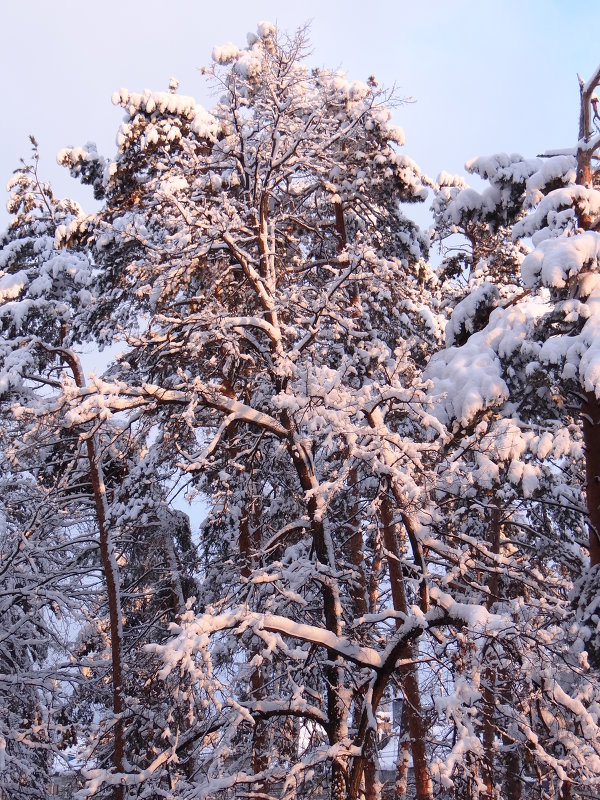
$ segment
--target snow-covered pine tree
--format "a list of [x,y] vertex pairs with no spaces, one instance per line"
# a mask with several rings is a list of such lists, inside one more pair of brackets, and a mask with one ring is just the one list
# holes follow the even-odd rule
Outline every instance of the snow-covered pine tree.
[[36,458],[36,438],[21,424],[15,424],[3,413],[2,455],[0,473],[2,492],[0,539],[0,792],[6,799],[33,798],[44,800],[49,794],[54,768],[64,760],[62,750],[71,733],[62,716],[62,709],[80,676],[70,657],[68,630],[71,625],[81,624],[83,590],[81,561],[91,541],[87,527],[81,516],[71,516],[62,509],[55,489],[39,481],[39,464]]
[[[0,373],[5,415],[14,438],[12,462],[26,464],[30,481],[35,487],[73,538],[72,548],[81,552],[74,574],[87,582],[87,592],[73,591],[73,600],[81,603],[80,614],[70,631],[73,636],[80,627],[80,645],[72,650],[71,679],[76,686],[61,712],[62,724],[78,724],[86,718],[84,707],[107,708],[90,750],[94,759],[112,760],[121,772],[125,757],[141,769],[155,762],[151,732],[158,729],[154,716],[178,719],[181,730],[186,728],[178,709],[190,699],[172,699],[166,711],[164,698],[157,699],[150,685],[158,667],[142,650],[144,643],[164,641],[169,623],[185,611],[187,597],[195,593],[191,576],[195,561],[184,515],[168,507],[168,475],[152,460],[158,457],[147,441],[148,431],[131,421],[103,425],[103,430],[92,430],[69,408],[72,393],[89,391],[75,344],[89,337],[89,314],[93,306],[92,265],[82,252],[55,244],[56,231],[80,213],[73,203],[56,200],[38,176],[35,142],[32,162],[21,167],[10,182],[12,219],[2,242]],[[54,545],[52,528],[46,530],[48,550],[58,557],[68,544]],[[69,614],[68,593],[63,593],[55,613]],[[81,731],[72,740],[83,757],[85,737]],[[28,592],[37,595],[37,574],[30,578]],[[61,580],[48,568],[47,583]],[[109,790],[117,797],[123,797],[124,786]],[[70,563],[65,560],[64,575],[69,576]],[[86,528],[85,545],[79,528]],[[32,550],[29,563],[36,563]],[[36,611],[44,616],[43,604]]]
[[[373,774],[376,711],[401,656],[411,680],[409,711],[419,798],[432,797],[418,682],[409,643],[445,611],[429,608],[425,557],[419,539],[419,509],[429,507],[425,486],[432,440],[444,430],[424,409],[418,369],[436,336],[435,315],[424,303],[432,278],[423,259],[427,250],[418,229],[401,214],[400,201],[422,200],[426,194],[416,165],[398,151],[403,136],[390,122],[389,99],[373,80],[353,83],[340,73],[309,69],[301,62],[307,45],[303,31],[290,40],[264,22],[245,48],[216,47],[207,76],[222,96],[210,114],[176,92],[134,94],[122,89],[114,98],[126,111],[115,162],[102,162],[91,148],[65,151],[60,160],[90,183],[103,171],[104,209],[65,228],[63,240],[86,246],[98,266],[105,305],[97,305],[94,329],[99,336],[120,335],[130,347],[103,387],[81,396],[77,414],[87,420],[129,408],[152,418],[171,447],[172,459],[212,500],[204,531],[207,571],[205,615],[188,615],[175,642],[160,649],[166,661],[165,675],[180,667],[189,672],[207,711],[197,726],[195,782],[179,787],[182,796],[246,785],[252,792],[283,780],[285,797],[298,796],[311,780],[313,797],[328,791],[334,799],[358,797],[370,769],[369,798],[378,796]],[[299,719],[295,743],[283,758],[267,743],[281,741],[281,719]]]
[[68,628],[81,622],[81,558],[90,544],[84,518],[62,505],[60,491],[49,477],[48,465],[39,453],[49,454],[48,441],[38,422],[22,412],[36,405],[36,389],[46,392],[55,380],[45,372],[53,359],[49,349],[62,343],[72,304],[66,300],[67,285],[74,289],[74,304],[85,303],[86,263],[53,252],[54,218],[72,215],[75,207],[68,203],[56,203],[48,185],[39,180],[37,146],[32,137],[33,157],[16,171],[9,182],[11,222],[0,241],[0,388],[2,404],[2,528],[0,536],[1,633],[0,678],[2,705],[0,792],[8,798],[47,797],[52,773],[66,729],[61,725],[59,711],[69,692],[69,684],[78,682],[77,670],[69,663]]
[[[245,47],[217,47],[205,75],[221,96],[210,114],[175,91],[116,94],[126,113],[114,162],[101,158],[92,145],[63,151],[59,159],[94,189],[102,210],[89,217],[53,200],[33,166],[17,172],[11,204],[16,215],[1,250],[2,388],[14,401],[22,438],[40,445],[30,469],[36,493],[50,488],[61,512],[98,530],[111,609],[80,635],[92,680],[72,693],[70,711],[82,713],[86,700],[106,706],[87,794],[223,798],[234,792],[378,800],[382,790],[376,779],[377,713],[396,681],[405,698],[404,728],[410,741],[418,796],[520,797],[545,788],[575,798],[597,788],[598,730],[593,662],[597,658],[594,535],[593,451],[588,445],[588,494],[583,493],[581,403],[586,407],[585,437],[594,436],[596,219],[591,112],[596,77],[583,86],[579,149],[530,159],[506,155],[475,160],[470,167],[491,184],[481,195],[446,175],[436,188],[435,212],[439,239],[458,233],[467,238],[467,255],[448,259],[440,281],[427,269],[424,239],[398,204],[423,199],[426,189],[417,167],[400,152],[401,134],[390,122],[389,97],[371,77],[365,84],[304,66],[305,31],[290,39],[263,22]],[[201,538],[202,582],[185,525],[166,500],[173,475],[209,499]],[[72,344],[86,336],[103,345],[120,339],[125,352],[104,376],[86,384]],[[452,308],[446,347],[427,363],[440,341],[440,314]],[[28,674],[40,652],[19,655],[21,674]],[[577,604],[576,581],[586,570],[589,552],[593,566]],[[81,569],[86,572],[99,566],[98,548],[91,548]],[[49,763],[33,759],[25,765],[42,777]],[[588,544],[583,513],[586,499],[592,526]],[[18,536],[23,520],[14,515],[9,536]],[[400,768],[397,792],[402,797],[406,777]],[[424,709],[425,686],[434,706]]]
[[[586,360],[581,334],[587,311],[566,289],[568,271],[576,271],[567,253],[579,250],[578,215],[594,208],[594,189],[578,186],[577,153],[565,151],[531,159],[502,155],[475,160],[468,166],[491,184],[482,194],[444,177],[435,206],[441,236],[457,232],[464,234],[481,261],[472,263],[467,285],[447,327],[447,350],[434,357],[428,369],[444,411],[439,416],[456,431],[444,490],[438,496],[448,511],[437,528],[463,544],[452,582],[471,584],[465,596],[480,604],[487,593],[489,610],[502,614],[518,601],[528,610],[517,624],[519,669],[515,671],[514,653],[486,637],[470,644],[472,651],[468,658],[479,696],[479,718],[463,710],[460,723],[478,773],[460,758],[470,780],[480,777],[489,796],[504,782],[503,794],[514,798],[524,791],[515,776],[535,769],[564,793],[582,791],[595,784],[596,734],[578,739],[578,733],[596,699],[589,692],[587,657],[581,653],[590,629],[579,626],[568,596],[586,566],[581,464],[582,456],[576,374]],[[509,251],[518,256],[510,260],[516,268],[508,283],[496,267],[498,255]],[[541,626],[545,630],[533,647],[528,640],[532,629]],[[526,741],[534,737],[539,749],[527,753]],[[560,652],[564,669],[551,668]],[[441,535],[432,549],[447,548]],[[579,759],[582,751],[588,752],[586,765]]]

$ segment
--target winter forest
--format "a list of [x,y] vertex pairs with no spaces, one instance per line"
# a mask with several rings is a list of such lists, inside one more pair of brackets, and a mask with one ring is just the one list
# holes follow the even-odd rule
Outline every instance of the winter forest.
[[[101,155],[93,144],[61,150],[57,159],[97,200],[94,211],[55,195],[43,175],[36,144],[8,181],[10,222],[0,244],[0,799],[279,800],[592,800],[600,797],[600,120],[598,105],[600,70],[580,81],[581,111],[565,149],[524,156],[496,153],[467,162],[478,188],[444,171],[435,179],[422,174],[391,115],[401,100],[371,77],[364,83],[310,64],[307,30],[289,33],[263,22],[243,46],[216,46],[203,78],[215,93],[212,111],[176,91],[117,92],[112,101],[123,110],[115,154]],[[432,209],[432,227],[427,231],[410,219],[418,202]]]

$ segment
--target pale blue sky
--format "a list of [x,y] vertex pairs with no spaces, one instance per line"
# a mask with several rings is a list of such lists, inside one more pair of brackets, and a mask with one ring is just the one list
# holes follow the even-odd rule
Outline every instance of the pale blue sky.
[[[208,62],[213,45],[231,41],[241,45],[258,20],[271,20],[289,31],[311,19],[314,65],[343,68],[351,78],[364,79],[373,73],[383,85],[396,85],[399,95],[414,97],[415,103],[398,108],[394,117],[406,132],[406,153],[435,178],[441,169],[460,172],[466,159],[503,150],[532,155],[548,148],[573,146],[577,129],[578,102],[577,71],[587,78],[600,60],[600,3],[551,0],[451,1],[431,0],[384,2],[306,0],[302,5],[280,2],[173,0],[106,0],[102,2],[23,0],[19,3],[3,3],[0,12],[0,85],[4,107],[0,156],[0,184],[4,184],[21,157],[29,153],[28,133],[34,133],[40,142],[42,174],[50,179],[59,194],[71,193],[86,206],[89,190],[80,188],[54,163],[58,149],[95,140],[105,155],[112,155],[121,111],[111,106],[111,94],[120,87],[166,89],[171,74],[180,80],[180,91],[210,105],[198,67]],[[0,225],[8,219],[1,198]]]

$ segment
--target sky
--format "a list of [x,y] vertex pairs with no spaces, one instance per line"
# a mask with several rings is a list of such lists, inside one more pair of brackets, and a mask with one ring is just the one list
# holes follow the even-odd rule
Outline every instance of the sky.
[[[309,22],[312,47],[309,64],[344,70],[349,78],[364,80],[373,73],[381,85],[395,88],[398,97],[412,100],[396,107],[394,119],[406,132],[405,152],[435,179],[441,170],[464,173],[464,163],[475,156],[505,151],[533,155],[548,149],[574,146],[578,123],[578,72],[587,79],[600,61],[600,3],[574,0],[407,0],[359,2],[352,0],[304,0],[303,4],[252,0],[118,0],[105,0],[101,3],[69,0],[25,0],[0,5],[0,87],[3,103],[0,157],[0,187],[23,158],[30,154],[29,133],[34,134],[40,145],[40,175],[51,182],[57,195],[75,197],[87,211],[94,209],[90,189],[78,185],[56,162],[56,153],[63,147],[94,141],[103,155],[114,155],[116,134],[123,111],[111,105],[111,94],[120,88],[166,90],[172,75],[180,81],[179,91],[210,107],[213,101],[198,67],[209,63],[213,46],[230,41],[241,46],[260,20],[270,20],[289,32]],[[6,225],[8,217],[0,189],[0,228]]]

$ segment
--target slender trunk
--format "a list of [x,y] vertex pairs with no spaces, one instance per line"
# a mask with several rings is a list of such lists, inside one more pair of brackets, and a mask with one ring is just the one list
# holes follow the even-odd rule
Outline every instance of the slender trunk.
[[[337,249],[339,254],[343,253],[348,244],[343,207],[341,200],[338,199],[334,204],[335,218],[335,226],[338,242]],[[352,305],[359,305],[360,300],[359,296],[358,283],[353,281],[350,291],[350,301]]]
[[[403,712],[406,716],[407,726],[410,737],[417,800],[432,800],[433,792],[426,751],[426,727],[424,719],[417,670],[414,664],[414,647],[410,643],[400,657],[410,663],[400,668],[400,675],[404,690],[405,700]],[[387,494],[382,500],[381,515],[385,548],[389,552],[388,563],[394,609],[407,615],[408,607],[401,565],[401,555],[396,526],[394,522],[392,505]],[[401,621],[397,619],[397,627],[401,626]]]
[[379,800],[380,796],[379,788],[377,779],[376,760],[376,733],[372,728],[368,731],[364,751],[364,796],[365,800]]
[[383,563],[383,556],[382,545],[379,533],[377,533],[377,537],[374,543],[373,550],[373,559],[370,567],[368,583],[368,590],[369,612],[375,613],[377,609],[379,594],[380,575]]
[[483,764],[482,775],[485,788],[484,800],[490,800],[493,796],[495,759],[495,705],[497,677],[495,667],[487,665],[484,670],[482,683],[483,721]]
[[[238,547],[240,559],[240,577],[247,582],[251,575],[254,567],[253,563],[260,549],[262,542],[260,527],[256,522],[255,501],[255,488],[250,464],[249,475],[243,505],[243,511],[239,523]],[[261,719],[256,719],[253,730],[251,754],[251,766],[254,774],[267,770],[269,763],[268,730],[266,722]],[[251,695],[253,700],[260,701],[264,696],[264,678],[263,671],[260,666],[252,674],[250,680]],[[237,432],[237,422],[229,428],[227,435],[232,456],[234,460],[239,456],[239,448],[234,444]],[[263,206],[268,208],[268,195],[264,193],[261,205],[261,228],[266,238],[266,215],[263,220]],[[236,397],[232,382],[228,377],[223,384],[224,393],[233,399]],[[252,645],[250,652],[250,658],[254,657],[261,649],[260,645]],[[267,270],[267,255],[265,251],[264,258],[264,270]],[[266,789],[265,784],[257,787],[259,791]]]
[[[484,755],[483,770],[483,779],[486,789],[486,797],[490,800],[493,796],[495,757],[495,742],[496,736],[495,713],[497,675],[495,666],[489,664],[484,667],[482,686],[483,716],[483,751]],[[501,513],[498,505],[492,505],[489,523],[489,541],[491,552],[495,555],[499,555],[501,536]],[[499,575],[494,564],[487,583],[489,591],[486,607],[489,612],[498,598],[499,590]]]
[[[358,497],[357,493],[358,475],[356,468],[350,468],[348,476],[348,491],[349,501],[345,509],[347,520],[343,530],[347,551],[347,556],[353,568],[353,575],[350,589],[353,603],[353,618],[361,618],[368,612],[367,593],[367,583],[364,568],[364,557],[363,532],[360,525]],[[364,800],[378,800],[376,766],[376,747],[374,731],[363,749],[364,767]],[[354,701],[354,726],[358,729],[366,692],[366,687],[355,694]],[[348,800],[353,800],[351,793]]]
[[[256,529],[251,523],[251,519],[253,507],[253,489],[250,481],[250,490],[246,498],[246,507],[240,520],[239,539],[239,548],[241,560],[241,577],[247,580],[251,576],[252,570],[252,561],[256,554],[260,545],[260,536]],[[254,726],[252,742],[251,763],[253,773],[258,773],[267,769],[269,764],[268,749],[268,736],[267,723],[263,720],[257,719]],[[261,666],[252,673],[250,680],[252,699],[258,701],[264,698],[264,676]],[[254,657],[260,649],[260,645],[251,649],[250,656]],[[266,789],[265,785],[261,784],[258,791]]]
[[[425,614],[429,607],[429,592],[425,558],[423,548],[418,535],[418,520],[410,513],[406,511],[406,501],[393,478],[389,484],[390,491],[396,502],[398,512],[403,523],[410,545],[414,562],[421,575],[419,586],[420,609]],[[379,407],[376,407],[366,414],[370,425],[375,431],[386,432],[387,430],[383,415]],[[394,453],[385,440],[382,447],[382,454],[384,461],[388,467],[392,468],[396,460]]]
[[398,745],[398,758],[396,767],[395,788],[394,800],[406,800],[408,785],[408,773],[410,758],[411,746],[410,733],[408,728],[407,715],[403,712]]
[[[122,665],[122,641],[123,637],[118,569],[115,558],[114,549],[106,522],[106,490],[101,468],[97,456],[94,439],[90,437],[86,441],[90,474],[94,497],[99,534],[100,552],[106,584],[109,610],[111,645],[114,727],[114,746],[113,765],[116,773],[124,773],[124,762],[125,746],[123,712],[124,708]],[[113,800],[123,800],[125,787],[121,785],[113,788]]]
[[[505,749],[505,755],[504,759],[505,767],[504,796],[507,800],[521,800],[522,795],[521,772],[521,755],[520,748],[504,737],[503,742]],[[509,692],[503,693],[504,702],[510,702]]]
[[279,329],[278,316],[272,299],[276,290],[276,277],[274,255],[274,251],[269,249],[269,206],[270,196],[268,191],[264,190],[260,198],[258,228],[258,247],[260,263],[260,274],[267,292],[271,299],[267,308],[263,304],[266,320],[277,330]]
[[583,421],[583,435],[585,447],[586,467],[586,497],[589,522],[589,538],[590,566],[600,565],[600,404],[594,392],[586,392],[581,408]]
[[[414,663],[414,645],[406,644],[399,654],[399,658],[407,663],[398,669],[404,693],[404,713],[408,731],[413,763],[417,800],[432,800],[433,792],[426,751],[426,727],[423,713],[417,669]],[[381,509],[381,516],[384,545],[388,553],[388,565],[393,605],[395,610],[408,615],[408,604],[401,564],[401,551],[398,538],[397,527],[393,517],[393,508],[389,496],[385,495],[382,500]],[[363,761],[358,761],[352,772],[350,786],[350,798],[354,797],[357,792],[362,775]],[[402,797],[398,790],[405,793],[401,780],[396,787],[396,797]],[[373,712],[381,698],[373,696]],[[402,622],[399,618],[396,622],[396,628],[401,628]]]
[[343,208],[341,200],[334,203],[336,232],[338,237],[338,252],[342,252],[347,245],[347,236]]
[[560,787],[560,800],[571,800],[571,792],[572,784],[570,780],[565,780]]
[[356,468],[350,468],[348,477],[350,500],[346,507],[346,513],[347,519],[344,530],[344,537],[347,544],[348,555],[354,571],[351,586],[351,594],[353,602],[353,609],[355,617],[361,618],[367,613],[368,609],[366,598],[366,579],[364,569],[364,558],[363,535],[360,525],[358,504],[356,495],[358,478]]
[[[107,513],[108,505],[103,473],[94,435],[90,435],[86,440],[86,445],[90,480],[94,499],[99,536],[99,546],[108,599],[111,649],[114,724],[112,728],[114,749],[113,756],[113,765],[116,773],[124,773],[125,740],[123,715],[124,709],[122,662],[122,650],[123,636],[119,576],[112,539],[107,523]],[[77,388],[84,388],[85,382],[79,361],[73,354],[65,351],[64,358],[72,370]],[[124,800],[124,785],[113,786],[113,800]]]
[[[427,757],[426,738],[427,731],[421,703],[421,697],[417,669],[414,663],[414,645],[407,644],[402,647],[397,657],[406,663],[398,669],[404,692],[404,713],[406,717],[412,755],[417,800],[433,800],[433,790]],[[384,548],[388,551],[388,565],[394,609],[408,616],[408,604],[401,564],[402,553],[399,544],[397,526],[394,520],[393,507],[389,495],[384,495],[381,505],[381,516]],[[356,759],[350,774],[349,793],[351,800],[357,796],[364,768],[365,756],[361,759]],[[379,680],[379,686],[373,689],[372,706],[373,715],[383,695],[383,683]],[[369,743],[368,738],[368,725],[364,731],[363,752]],[[402,622],[399,618],[396,622],[396,628],[402,627]]]
[[[303,490],[307,495],[306,503],[315,555],[320,563],[335,571],[336,563],[333,543],[331,535],[324,522],[322,512],[319,508],[316,493],[318,483],[311,457],[304,444],[293,437],[293,427],[288,415],[284,413],[282,417],[286,426],[290,430],[289,451]],[[343,740],[347,735],[346,708],[343,700],[344,686],[344,672],[341,658],[333,651],[327,650],[327,664],[324,671],[327,686],[326,690],[328,717],[327,731],[329,743],[333,745]],[[340,636],[342,632],[341,607],[338,584],[330,575],[321,577],[324,616],[326,629]],[[332,760],[331,781],[331,800],[346,800],[347,779],[345,758],[337,756]]]
[[[581,407],[586,464],[586,498],[589,522],[589,536],[590,566],[596,566],[600,562],[600,403],[594,391],[586,391]],[[591,134],[590,105],[593,93],[600,79],[600,70],[597,70],[595,75],[587,85],[580,81],[580,91],[581,97],[579,127],[579,147],[577,153],[577,168],[576,183],[583,186],[592,187],[591,161],[593,152],[585,146]],[[584,230],[589,230],[592,225],[592,219],[587,211],[577,208],[577,225]]]
[[[336,562],[332,538],[323,520],[316,496],[318,482],[311,456],[304,444],[295,438],[295,427],[289,413],[284,411],[280,417],[288,432],[288,450],[302,488],[307,495],[306,507],[311,526],[313,548],[319,562],[335,572]],[[341,658],[332,651],[327,651],[327,664],[324,670],[328,716],[327,734],[330,744],[335,745],[347,737],[346,709],[343,701],[344,685],[344,672]],[[261,278],[268,297],[261,299],[266,320],[279,332],[278,316],[273,300],[276,288],[276,276],[273,250],[269,250],[269,192],[265,187],[260,198],[258,225],[258,245]],[[320,577],[326,629],[339,636],[342,632],[341,605],[336,579],[329,575]],[[346,758],[337,756],[332,759],[331,776],[331,800],[346,800]],[[272,342],[272,354],[276,359],[281,345]]]

